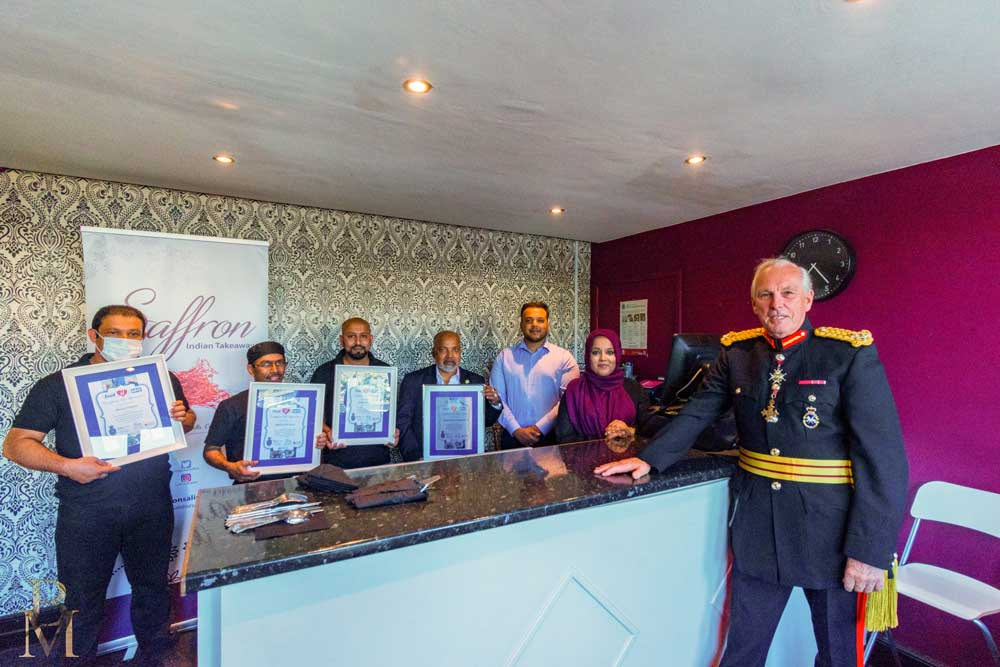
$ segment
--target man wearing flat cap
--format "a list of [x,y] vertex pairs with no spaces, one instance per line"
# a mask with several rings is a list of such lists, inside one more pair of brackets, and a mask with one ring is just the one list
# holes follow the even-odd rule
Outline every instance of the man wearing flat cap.
[[[249,388],[220,402],[206,436],[203,457],[208,464],[228,473],[235,483],[243,483],[257,480],[262,473],[250,469],[259,462],[243,459],[249,403]],[[247,370],[254,382],[283,382],[287,365],[284,347],[278,342],[264,341],[247,349]],[[317,436],[316,447],[326,446],[330,440],[324,432]],[[275,479],[288,475],[270,475],[262,479]]]

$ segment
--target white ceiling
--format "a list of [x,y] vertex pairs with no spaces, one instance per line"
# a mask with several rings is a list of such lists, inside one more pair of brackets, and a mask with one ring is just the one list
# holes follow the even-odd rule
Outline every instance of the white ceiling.
[[[731,0],[361,1],[301,0],[297,2],[194,0],[77,3],[60,0],[10,1],[0,17],[0,165],[4,166],[456,224],[600,241],[681,222],[810,189],[1000,143],[1000,2],[996,0]],[[426,76],[436,88],[423,98],[404,94],[400,83],[412,75]],[[208,159],[216,152],[233,152],[239,163],[227,169]],[[686,167],[682,159],[695,151],[712,156],[701,168]],[[546,211],[555,203],[568,209],[556,220]]]

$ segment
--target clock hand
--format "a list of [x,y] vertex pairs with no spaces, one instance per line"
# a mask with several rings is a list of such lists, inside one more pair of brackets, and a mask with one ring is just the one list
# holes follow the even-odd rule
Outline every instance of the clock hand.
[[818,268],[815,263],[811,263],[809,270],[810,271],[816,270],[814,271],[829,285],[829,280],[825,276]]

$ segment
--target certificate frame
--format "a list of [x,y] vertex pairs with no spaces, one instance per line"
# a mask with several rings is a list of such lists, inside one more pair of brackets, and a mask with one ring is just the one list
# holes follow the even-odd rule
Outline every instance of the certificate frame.
[[[258,465],[248,468],[268,475],[304,472],[319,465],[321,453],[315,446],[316,437],[322,432],[325,395],[325,385],[319,384],[252,382],[248,390],[247,422],[243,456],[244,460],[258,461]],[[276,426],[269,409],[283,403],[290,404],[282,408],[283,416],[300,412],[301,443],[295,443],[290,452],[288,446],[271,448],[268,432]],[[286,423],[277,426],[287,429],[297,425]]]
[[[176,400],[163,354],[133,359],[66,368],[61,371],[80,445],[82,456],[94,456],[115,465],[124,465],[185,448],[187,444],[181,423],[170,418],[170,407]],[[108,420],[131,419],[123,434],[117,433],[119,426]]]
[[334,390],[331,400],[332,430],[331,437],[333,442],[354,445],[386,444],[393,442],[396,421],[397,377],[397,367],[391,366],[336,365],[335,369]]
[[[485,412],[484,385],[459,384],[461,385],[423,385],[422,411],[423,431],[422,435],[424,459],[448,458],[481,454],[485,452]],[[439,429],[439,413],[447,408],[444,402],[455,399],[467,399],[468,417],[464,428],[460,429],[457,439],[465,446],[454,446],[454,442],[449,443],[444,432]]]

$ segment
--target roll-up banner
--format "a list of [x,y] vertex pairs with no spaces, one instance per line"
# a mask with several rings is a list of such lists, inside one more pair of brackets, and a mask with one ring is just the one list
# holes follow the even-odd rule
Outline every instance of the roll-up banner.
[[[163,354],[169,370],[176,374],[197,417],[195,428],[186,435],[187,447],[170,454],[175,522],[169,573],[175,599],[173,623],[183,622],[198,615],[192,595],[178,600],[177,591],[195,499],[199,489],[232,483],[226,474],[207,465],[202,457],[204,439],[219,402],[247,388],[251,379],[246,369],[246,349],[268,338],[268,242],[137,231],[82,227],[87,327],[100,306],[123,303],[140,309],[148,319],[143,354]],[[106,644],[132,635],[129,617],[130,588],[119,558],[107,595],[106,614],[100,642]]]

